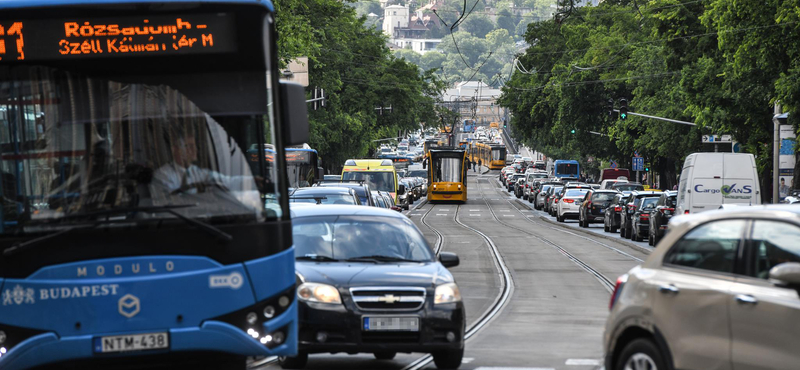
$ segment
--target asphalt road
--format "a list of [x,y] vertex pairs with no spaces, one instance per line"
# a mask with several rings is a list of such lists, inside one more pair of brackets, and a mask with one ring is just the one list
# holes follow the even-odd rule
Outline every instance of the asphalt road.
[[[461,257],[461,265],[451,269],[459,285],[466,307],[469,326],[483,318],[496,301],[503,286],[499,263],[505,263],[513,278],[513,290],[508,301],[496,315],[468,340],[462,369],[571,369],[580,370],[600,368],[602,354],[602,336],[610,295],[608,284],[647,257],[645,251],[615,241],[593,237],[589,234],[545,222],[499,187],[496,170],[483,175],[471,172],[468,176],[468,200],[465,205],[418,203],[407,214],[418,226],[432,246],[436,246],[440,233],[442,238],[441,251],[456,252]],[[400,354],[392,361],[378,361],[371,355],[319,354],[310,356],[308,369],[404,369],[424,354]],[[497,262],[484,238],[457,222],[486,234],[498,249],[501,259]],[[279,368],[274,363],[259,368]],[[435,365],[431,364],[421,368],[434,369]]]

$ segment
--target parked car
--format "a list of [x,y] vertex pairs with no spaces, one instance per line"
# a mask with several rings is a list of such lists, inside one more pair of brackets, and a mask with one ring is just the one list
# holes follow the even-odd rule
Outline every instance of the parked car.
[[800,353],[797,349],[797,336],[800,331],[800,242],[800,205],[773,205],[769,206],[737,207],[727,210],[717,210],[675,217],[670,220],[670,230],[642,265],[635,267],[618,279],[611,300],[603,338],[605,370],[636,369],[795,369],[800,363]]
[[294,240],[297,278],[298,328],[298,352],[296,356],[279,358],[282,368],[304,368],[311,353],[371,353],[379,360],[392,360],[398,352],[420,352],[432,354],[434,362],[438,368],[455,369],[461,365],[464,352],[465,312],[458,285],[447,268],[459,265],[458,255],[443,252],[436,256],[418,228],[403,215],[383,209],[348,206],[292,207],[292,232]]
[[751,205],[760,204],[760,188],[758,174],[753,154],[737,153],[694,153],[687,156],[685,160],[679,183],[676,210],[679,214],[700,212],[717,209],[724,204],[736,204]]
[[636,206],[630,219],[631,223],[630,224],[631,230],[630,239],[634,241],[642,241],[645,236],[649,234],[650,216],[651,212],[655,209],[655,206],[660,196],[654,196],[639,198],[635,203]]
[[648,244],[654,247],[663,236],[667,228],[668,223],[675,213],[675,208],[677,200],[677,191],[664,191],[661,195],[659,199],[651,213],[650,218],[650,223],[648,237]]
[[565,188],[562,195],[557,203],[556,214],[557,221],[563,222],[568,218],[579,218],[579,211],[582,202],[589,190],[585,188]]
[[593,189],[588,191],[581,203],[579,211],[579,224],[583,227],[589,227],[589,224],[594,223],[603,222],[605,209],[610,205],[615,196],[620,193],[615,191]]
[[624,211],[626,202],[628,195],[621,193],[617,193],[612,200],[609,205],[604,211],[604,232],[616,233],[620,226],[621,220],[621,216]]
[[632,229],[631,218],[636,211],[637,207],[637,200],[646,197],[660,196],[660,192],[648,191],[632,191],[625,201],[625,205],[621,214],[620,215],[620,236],[624,238],[631,238],[631,231]]

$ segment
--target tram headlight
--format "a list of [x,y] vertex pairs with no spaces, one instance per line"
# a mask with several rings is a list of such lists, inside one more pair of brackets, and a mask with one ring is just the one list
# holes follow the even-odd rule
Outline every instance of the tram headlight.
[[462,300],[458,286],[454,283],[446,283],[436,287],[434,298],[434,304],[442,304],[459,302]]
[[311,302],[334,304],[341,304],[341,298],[337,289],[331,285],[316,283],[302,283],[297,290],[297,295],[300,300]]

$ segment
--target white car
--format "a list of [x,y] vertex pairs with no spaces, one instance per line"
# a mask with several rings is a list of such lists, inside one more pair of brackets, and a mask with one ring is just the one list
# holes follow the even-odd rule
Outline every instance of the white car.
[[557,217],[557,221],[562,222],[567,218],[578,218],[581,203],[589,189],[587,188],[574,188],[570,189],[568,188],[563,196],[557,204],[557,208],[556,213]]

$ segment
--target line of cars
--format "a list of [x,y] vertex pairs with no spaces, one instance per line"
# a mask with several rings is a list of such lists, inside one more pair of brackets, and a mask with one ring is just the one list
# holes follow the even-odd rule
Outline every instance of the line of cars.
[[[463,362],[466,320],[465,309],[457,283],[448,269],[460,265],[458,255],[446,252],[435,253],[416,226],[407,217],[383,208],[389,208],[399,211],[427,193],[426,171],[414,168],[398,171],[397,192],[400,203],[395,206],[390,192],[373,190],[372,182],[364,180],[342,181],[340,176],[330,176],[312,187],[295,189],[289,196],[297,276],[298,328],[298,352],[296,356],[278,358],[280,366],[286,369],[300,369],[306,367],[310,355],[325,353],[372,353],[377,361],[390,361],[399,353],[421,352],[431,354],[435,365],[443,369],[457,369]],[[264,315],[274,314],[265,310]]]

